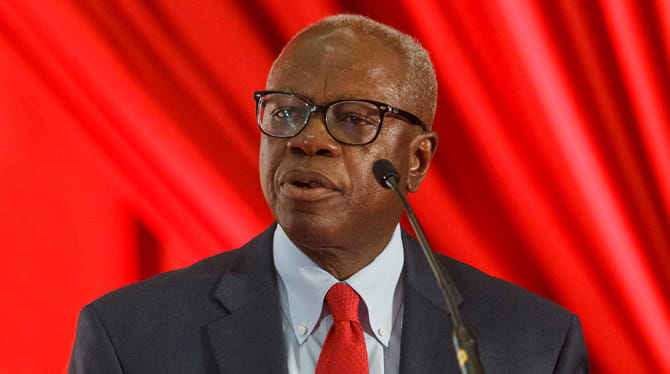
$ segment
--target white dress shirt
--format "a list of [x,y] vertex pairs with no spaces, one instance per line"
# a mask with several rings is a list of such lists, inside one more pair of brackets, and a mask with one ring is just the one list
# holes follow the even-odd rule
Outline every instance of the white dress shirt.
[[[306,373],[314,373],[321,349],[332,323],[332,316],[324,302],[325,295],[331,286],[339,281],[330,274],[323,270],[292,243],[278,224],[274,234],[273,247],[273,256],[277,275],[281,307],[283,315],[283,326],[287,352],[289,374]],[[382,252],[369,264],[343,282],[349,285],[360,295],[359,318],[364,332],[369,364],[369,373],[397,374],[399,365],[402,322],[403,291],[399,281],[403,266],[404,258],[400,227],[397,226],[390,241]]]

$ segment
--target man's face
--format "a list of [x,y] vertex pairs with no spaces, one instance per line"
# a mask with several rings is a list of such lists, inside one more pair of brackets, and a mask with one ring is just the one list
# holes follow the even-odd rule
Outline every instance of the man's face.
[[[293,241],[302,249],[317,250],[321,248],[350,248],[385,245],[403,210],[399,199],[389,190],[384,189],[376,182],[370,169],[377,159],[388,159],[398,168],[401,178],[400,185],[406,188],[410,182],[408,176],[413,154],[417,151],[412,140],[423,131],[419,128],[387,115],[378,137],[372,144],[354,146],[340,144],[329,135],[324,126],[322,114],[315,113],[304,130],[293,138],[281,139],[262,135],[260,147],[260,180],[265,197],[275,217]],[[341,99],[371,99],[411,111],[416,108],[406,108],[398,94],[398,88],[403,82],[404,67],[396,53],[374,39],[350,30],[339,30],[327,35],[303,37],[289,47],[272,73],[268,89],[294,92],[320,105]]]

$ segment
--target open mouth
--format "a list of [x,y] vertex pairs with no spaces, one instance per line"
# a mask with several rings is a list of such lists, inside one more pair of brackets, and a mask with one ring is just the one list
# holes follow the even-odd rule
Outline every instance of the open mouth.
[[316,189],[323,188],[331,190],[338,190],[336,184],[328,177],[324,174],[317,172],[306,170],[295,169],[288,172],[284,175],[282,177],[284,183],[301,189]]
[[326,175],[315,171],[300,169],[293,169],[282,175],[281,188],[284,196],[292,200],[308,202],[315,202],[342,194],[337,185]]
[[294,181],[290,183],[293,184],[291,185],[301,188],[312,189],[321,187],[325,187],[319,182],[315,181]]

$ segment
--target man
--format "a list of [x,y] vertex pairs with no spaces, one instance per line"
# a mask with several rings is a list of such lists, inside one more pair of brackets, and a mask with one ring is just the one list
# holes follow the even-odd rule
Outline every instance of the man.
[[[268,76],[266,91],[256,92],[258,126],[262,132],[260,148],[260,179],[264,194],[277,222],[240,249],[215,256],[182,270],[166,273],[108,294],[83,309],[71,362],[70,373],[307,373],[328,373],[336,365],[352,365],[339,372],[402,373],[459,373],[451,339],[451,323],[441,295],[415,240],[397,226],[404,208],[392,191],[380,188],[372,174],[371,166],[377,159],[389,159],[399,170],[401,189],[406,193],[416,191],[427,171],[437,145],[437,135],[430,129],[436,106],[436,79],[428,54],[411,37],[361,16],[339,15],[322,20],[297,34],[277,58]],[[564,373],[589,372],[579,321],[574,315],[548,301],[442,255],[438,258],[453,277],[460,309],[477,337],[486,373]],[[347,309],[348,317],[342,319],[340,309]]]

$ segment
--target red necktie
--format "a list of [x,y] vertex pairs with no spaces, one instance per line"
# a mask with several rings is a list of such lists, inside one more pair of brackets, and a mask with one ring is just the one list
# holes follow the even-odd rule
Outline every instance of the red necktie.
[[333,316],[333,323],[322,348],[316,369],[316,374],[368,374],[368,359],[365,340],[358,316],[359,297],[350,286],[342,283],[337,283],[331,287],[326,296],[326,301]]

